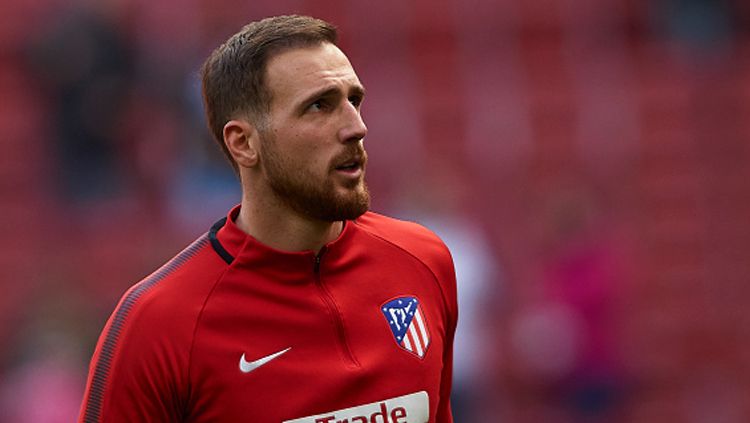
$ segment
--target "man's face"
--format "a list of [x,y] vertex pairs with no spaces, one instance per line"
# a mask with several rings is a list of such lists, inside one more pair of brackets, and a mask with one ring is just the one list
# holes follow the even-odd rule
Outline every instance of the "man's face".
[[369,209],[369,195],[364,179],[367,157],[362,140],[368,131],[360,115],[360,105],[364,95],[364,90],[346,56],[334,45],[327,43],[318,46],[288,50],[272,58],[267,65],[266,83],[272,95],[267,124],[261,131],[260,161],[263,173],[272,193],[293,210],[306,216],[325,221],[354,219]]

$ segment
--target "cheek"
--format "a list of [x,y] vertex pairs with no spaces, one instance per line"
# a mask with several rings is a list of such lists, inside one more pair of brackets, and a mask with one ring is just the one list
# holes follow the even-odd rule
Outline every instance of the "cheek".
[[295,157],[295,161],[309,168],[323,168],[328,166],[331,158],[324,145],[313,138],[308,136],[309,137],[300,137],[295,139],[291,146],[290,153]]
[[302,125],[298,124],[289,126],[274,132],[279,143],[283,143],[280,153],[285,156],[285,161],[302,172],[312,175],[320,175],[327,174],[329,170],[330,162],[333,156],[330,150],[330,146],[326,143],[325,130],[317,125]]

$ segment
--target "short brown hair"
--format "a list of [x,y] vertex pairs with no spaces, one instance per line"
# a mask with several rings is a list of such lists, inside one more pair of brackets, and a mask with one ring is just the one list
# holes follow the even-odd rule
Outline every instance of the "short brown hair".
[[223,140],[223,128],[226,123],[240,113],[247,113],[255,121],[256,125],[263,125],[270,106],[271,92],[265,84],[266,65],[270,58],[288,49],[311,46],[328,42],[336,45],[337,33],[335,26],[322,20],[306,16],[292,15],[271,17],[248,24],[211,53],[201,68],[203,98],[209,129],[237,172],[238,168]]

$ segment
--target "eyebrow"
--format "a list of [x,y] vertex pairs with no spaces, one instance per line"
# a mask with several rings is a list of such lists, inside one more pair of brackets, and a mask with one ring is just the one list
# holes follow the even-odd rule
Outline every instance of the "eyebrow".
[[[305,105],[311,102],[315,99],[332,95],[338,93],[339,89],[334,86],[326,87],[314,92],[303,99],[300,103],[301,105]],[[358,84],[351,87],[347,96],[356,95],[360,97],[364,97],[366,92],[364,86]]]

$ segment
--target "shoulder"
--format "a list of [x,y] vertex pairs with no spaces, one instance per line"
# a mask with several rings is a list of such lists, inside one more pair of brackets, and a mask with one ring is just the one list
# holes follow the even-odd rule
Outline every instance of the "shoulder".
[[[193,331],[204,302],[228,265],[214,250],[207,235],[203,235],[155,271],[126,291],[113,312],[102,335],[106,337],[107,343],[112,349],[122,353],[128,352],[142,354],[142,346],[153,345],[151,341],[159,341],[158,345],[182,348],[191,342]],[[168,341],[164,342],[165,334],[169,334]]]
[[364,231],[395,247],[400,249],[414,257],[430,269],[440,284],[447,301],[450,304],[455,302],[455,274],[452,257],[446,245],[435,233],[418,223],[396,219],[373,212],[367,212],[353,222]]
[[354,222],[365,231],[403,249],[421,260],[450,260],[450,254],[447,247],[436,234],[418,223],[393,218],[373,212],[367,212]]
[[212,248],[208,235],[203,235],[168,261],[164,265],[130,288],[123,296],[115,312],[133,323],[141,323],[147,325],[158,322],[160,327],[176,324],[189,315],[195,315],[215,283],[228,265]]
[[140,417],[124,419],[128,421],[143,420],[143,415],[162,416],[153,420],[165,421],[173,400],[186,398],[190,349],[195,327],[203,304],[228,265],[213,249],[208,236],[203,235],[146,278],[132,286],[121,298],[100,336],[91,364],[85,399],[86,416],[131,416],[137,412]]

